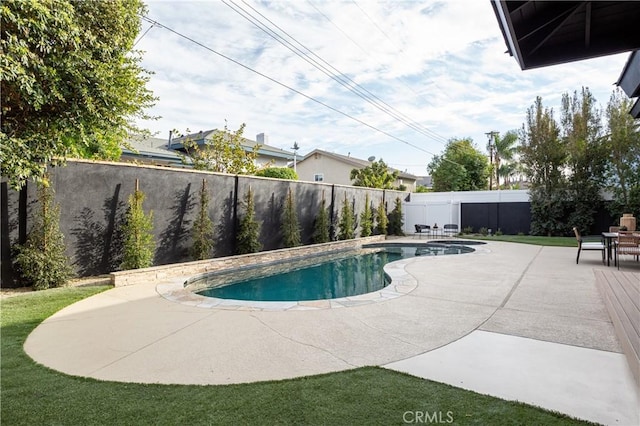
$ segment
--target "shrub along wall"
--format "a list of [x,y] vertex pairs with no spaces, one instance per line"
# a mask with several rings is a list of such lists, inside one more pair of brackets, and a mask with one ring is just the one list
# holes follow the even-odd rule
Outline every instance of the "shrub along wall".
[[[60,228],[64,235],[68,255],[78,276],[99,275],[119,270],[122,253],[122,236],[120,229],[127,206],[127,198],[134,191],[136,178],[145,196],[144,209],[153,211],[154,232],[156,243],[154,265],[158,265],[190,261],[189,250],[192,243],[191,229],[197,213],[199,192],[204,178],[210,196],[209,215],[214,224],[214,257],[228,256],[235,253],[235,235],[238,216],[243,214],[242,198],[250,186],[254,194],[256,217],[262,224],[260,238],[264,251],[282,248],[281,220],[286,196],[290,187],[293,194],[301,230],[302,244],[311,244],[315,221],[323,196],[336,225],[345,194],[352,204],[357,216],[362,212],[367,192],[374,207],[384,200],[390,212],[396,197],[406,198],[408,194],[404,192],[245,176],[237,176],[190,170],[118,163],[75,161],[51,170],[52,182],[61,211]],[[12,191],[3,180],[1,193],[2,259],[2,287],[17,286],[11,264],[11,247],[19,242],[23,242],[31,225],[31,210],[34,206],[36,185],[30,184],[21,192]]]

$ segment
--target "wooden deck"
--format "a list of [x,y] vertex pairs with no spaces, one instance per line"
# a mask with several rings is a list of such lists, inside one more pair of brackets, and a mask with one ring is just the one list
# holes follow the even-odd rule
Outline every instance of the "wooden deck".
[[637,383],[640,388],[640,273],[609,270],[595,270],[596,282],[604,298],[606,307],[614,325],[617,335]]

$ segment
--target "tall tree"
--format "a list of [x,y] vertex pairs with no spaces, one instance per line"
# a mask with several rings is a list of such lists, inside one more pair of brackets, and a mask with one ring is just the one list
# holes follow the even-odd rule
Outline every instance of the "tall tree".
[[494,148],[493,169],[495,173],[496,183],[496,187],[500,189],[500,177],[504,178],[503,182],[506,182],[506,180],[514,168],[509,166],[511,165],[518,150],[518,133],[514,129],[505,133],[505,135],[501,137],[497,135],[494,142]]
[[567,157],[567,152],[559,136],[560,130],[553,116],[553,110],[543,107],[541,96],[537,97],[535,103],[527,110],[526,121],[521,131],[521,159],[528,179],[533,187],[541,187],[548,191],[564,187],[565,182],[563,172]]
[[138,180],[136,180],[136,187],[134,193],[129,196],[129,206],[123,226],[124,243],[123,252],[123,262],[121,266],[123,270],[144,268],[152,265],[154,257],[155,247],[155,243],[153,233],[153,212],[145,213],[143,206],[145,195],[138,187]]
[[237,235],[236,236],[238,254],[245,254],[258,252],[262,249],[262,245],[259,240],[261,224],[255,219],[255,213],[253,193],[250,186],[249,187],[243,202],[245,213],[240,221]]
[[438,192],[447,191],[466,191],[486,189],[488,187],[489,165],[486,156],[475,147],[471,139],[452,139],[448,143],[443,154],[439,156],[435,156],[428,166],[428,170],[432,177],[433,187],[434,191]]
[[563,174],[567,159],[567,150],[560,138],[560,130],[553,116],[553,110],[543,107],[541,98],[537,97],[535,102],[527,111],[527,120],[521,131],[521,159],[530,186],[532,219],[531,224],[531,233],[535,235],[554,235],[566,232],[565,213],[567,207],[566,180]]
[[351,203],[348,199],[346,193],[345,196],[338,225],[339,231],[338,236],[338,240],[344,240],[351,239],[355,238],[355,226],[356,220],[353,209]]
[[367,192],[365,199],[365,206],[360,216],[361,228],[361,237],[367,237],[371,235],[373,226],[373,212],[370,203],[369,195]]
[[399,173],[397,170],[391,171],[384,161],[382,159],[372,162],[370,166],[365,167],[361,169],[352,169],[350,176],[354,186],[385,189],[392,189],[395,182],[398,178]]
[[213,223],[209,216],[209,196],[206,187],[206,180],[203,178],[199,199],[199,207],[196,219],[193,224],[192,233],[194,241],[191,250],[191,254],[195,260],[201,260],[208,259],[211,255],[212,250],[214,245],[213,240]]
[[640,216],[640,120],[635,119],[628,113],[634,103],[624,95],[620,89],[616,89],[612,94],[606,108],[606,116],[608,135],[606,139],[607,152],[609,153],[608,163],[606,169],[606,184],[615,196],[611,206],[612,214],[619,216],[623,213],[634,213],[636,217]]
[[282,228],[284,244],[285,247],[296,247],[301,245],[301,241],[300,228],[297,215],[295,203],[291,189],[289,189],[286,199],[285,204],[282,221]]
[[72,274],[65,251],[64,237],[59,227],[60,213],[59,206],[55,203],[53,187],[39,183],[38,188],[38,196],[39,206],[35,211],[34,223],[25,245],[18,247],[16,261],[21,275],[28,285],[32,285],[35,290],[40,290],[62,286]]
[[567,172],[568,196],[572,203],[572,207],[567,220],[571,226],[576,226],[583,233],[588,232],[594,220],[595,213],[602,204],[600,190],[602,186],[607,155],[604,140],[601,136],[601,117],[600,112],[596,107],[596,102],[589,89],[583,87],[579,95],[577,90],[572,96],[563,93],[561,105],[561,116],[562,140],[567,151]]
[[326,206],[326,202],[323,194],[320,208],[315,219],[313,241],[316,243],[325,243],[330,241],[329,228],[330,230],[329,215]]
[[403,230],[403,226],[402,201],[398,196],[395,201],[394,207],[392,211],[389,215],[388,229],[388,233],[392,235],[396,235],[400,236],[405,235]]
[[385,203],[382,199],[376,210],[376,233],[379,235],[387,235],[388,219]]
[[153,105],[155,99],[146,86],[149,74],[141,67],[142,53],[132,50],[140,25],[139,15],[147,11],[141,0],[84,1],[80,0],[4,0],[0,9],[2,33],[0,44],[3,58],[0,62],[2,118],[0,137],[0,154],[1,174],[9,179],[13,187],[20,188],[28,178],[44,180],[47,164],[71,156],[106,159],[118,159],[121,152],[120,147],[129,133],[140,132],[132,122],[135,117],[144,117],[144,109]]
[[[200,170],[205,170],[224,173],[235,174],[254,175],[261,169],[256,162],[258,155],[259,145],[255,144],[252,149],[247,150],[243,144],[243,133],[246,126],[243,122],[237,131],[230,131],[226,120],[223,131],[216,131],[201,145],[189,137],[186,137],[183,144],[191,159],[193,168]],[[183,162],[188,161],[183,158]]]

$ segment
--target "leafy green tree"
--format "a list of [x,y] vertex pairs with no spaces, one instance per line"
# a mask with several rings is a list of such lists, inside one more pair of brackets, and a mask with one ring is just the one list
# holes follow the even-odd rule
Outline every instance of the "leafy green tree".
[[373,214],[370,203],[369,194],[366,194],[365,202],[365,206],[360,216],[361,228],[361,237],[367,237],[372,234],[373,222]]
[[501,163],[497,172],[499,176],[503,178],[502,188],[507,189],[517,189],[518,183],[513,181],[518,175],[522,175],[522,166],[519,161],[515,160],[513,161],[505,162],[501,162]]
[[298,176],[296,172],[292,169],[287,167],[269,167],[258,171],[255,175],[257,176],[273,178],[288,180],[298,180]]
[[356,221],[351,202],[347,198],[346,193],[345,196],[338,225],[339,232],[338,235],[338,240],[344,240],[351,239],[355,238],[355,221]]
[[500,189],[500,177],[504,178],[503,181],[504,183],[516,167],[509,167],[512,163],[518,151],[518,134],[516,130],[506,132],[504,136],[500,137],[498,134],[494,140],[493,153],[493,161],[492,170],[495,174],[496,180],[496,187]]
[[398,178],[399,171],[391,171],[384,161],[381,158],[380,160],[372,162],[370,166],[365,167],[361,169],[352,169],[350,176],[354,186],[385,189],[392,189],[395,182]]
[[[255,144],[251,150],[247,150],[243,144],[244,139],[242,135],[246,126],[243,122],[237,131],[229,131],[227,121],[222,131],[215,131],[205,140],[203,145],[200,145],[189,136],[185,137],[183,145],[190,157],[193,168],[197,170],[204,170],[231,174],[254,175],[260,170],[256,162],[258,155],[259,145]],[[189,162],[184,157],[182,162]]]
[[202,260],[210,258],[214,246],[213,237],[213,223],[209,216],[209,196],[206,189],[206,180],[203,178],[199,199],[199,207],[196,219],[195,219],[192,230],[193,240],[194,241],[191,249],[192,257],[196,260]]
[[282,226],[283,238],[285,247],[296,247],[301,245],[301,241],[300,228],[297,215],[295,203],[291,189],[289,189],[285,204],[283,215]]
[[609,154],[605,175],[607,188],[613,193],[614,198],[611,207],[612,214],[619,217],[624,213],[633,213],[635,217],[640,217],[640,120],[635,119],[628,113],[634,103],[624,95],[620,89],[615,89],[612,94],[606,108],[606,117],[608,133],[606,140],[606,149]]
[[316,243],[325,243],[330,241],[329,230],[330,226],[329,219],[329,215],[326,206],[326,202],[323,196],[320,208],[317,215],[315,220],[313,240]]
[[530,232],[531,235],[559,236],[564,235],[568,232],[568,215],[572,205],[569,195],[565,189],[551,191],[542,186],[538,187],[533,187],[529,188],[530,198],[531,219]]
[[567,150],[560,137],[560,129],[553,116],[553,110],[543,107],[541,98],[537,97],[535,102],[527,111],[527,119],[521,131],[521,159],[527,178],[530,182],[531,206],[532,219],[531,224],[531,235],[561,235],[567,231],[566,216],[570,203],[566,180],[563,172],[566,168],[568,155]]
[[562,139],[567,151],[567,185],[568,195],[572,203],[567,221],[568,225],[575,226],[583,233],[588,232],[593,224],[596,211],[603,205],[600,189],[603,185],[607,154],[605,143],[601,135],[602,128],[600,111],[596,107],[596,102],[588,88],[582,88],[580,95],[575,91],[572,97],[565,93],[562,97],[561,110],[561,119]]
[[12,186],[18,190],[27,179],[44,180],[47,164],[71,156],[114,160],[120,158],[120,147],[130,133],[141,133],[132,122],[134,118],[146,117],[143,110],[153,105],[156,100],[146,86],[149,74],[141,67],[142,53],[132,49],[140,27],[139,15],[145,13],[145,5],[139,0],[88,1],[72,0],[4,0],[0,9],[2,33],[0,44],[3,58],[0,62],[2,119],[0,135],[0,154],[1,174],[9,179]]
[[378,235],[387,235],[388,218],[384,201],[381,201],[376,210],[376,231]]
[[568,154],[565,147],[560,138],[560,130],[553,116],[553,109],[543,108],[541,97],[537,97],[535,103],[527,111],[526,121],[521,131],[521,158],[527,178],[533,187],[542,187],[548,192],[555,189],[565,187],[565,180],[563,174]]
[[426,193],[431,192],[431,189],[426,186],[422,185],[418,185],[415,192],[418,193]]
[[396,235],[400,236],[405,235],[403,229],[402,203],[400,198],[398,196],[395,201],[394,207],[392,211],[389,215],[388,233],[392,235]]
[[41,290],[64,285],[71,275],[71,270],[65,252],[64,238],[59,228],[60,208],[54,201],[54,192],[52,187],[40,183],[38,187],[38,195],[39,207],[36,211],[33,226],[24,246],[18,246],[15,260],[22,278],[36,290]]
[[244,204],[245,213],[240,222],[237,236],[236,237],[238,254],[256,253],[262,249],[262,245],[259,240],[260,230],[261,227],[259,222],[255,218],[255,212],[253,194],[250,186],[247,192],[245,195],[243,204]]
[[124,237],[123,258],[123,262],[121,266],[122,270],[137,269],[152,266],[155,249],[155,243],[153,233],[153,212],[145,213],[143,207],[145,195],[138,187],[138,182],[136,179],[136,188],[133,194],[130,195],[128,200],[129,206],[122,229]]
[[475,147],[471,139],[452,139],[448,143],[443,154],[439,156],[435,156],[428,166],[428,170],[432,177],[433,187],[434,191],[438,192],[447,191],[466,191],[486,189],[488,187],[489,165],[486,156]]

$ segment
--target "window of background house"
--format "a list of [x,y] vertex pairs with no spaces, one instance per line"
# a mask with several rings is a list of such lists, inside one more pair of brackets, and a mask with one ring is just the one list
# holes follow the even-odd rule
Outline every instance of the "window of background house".
[[316,173],[318,174],[314,174],[314,181],[316,182],[320,182],[324,181],[324,175],[321,173]]

